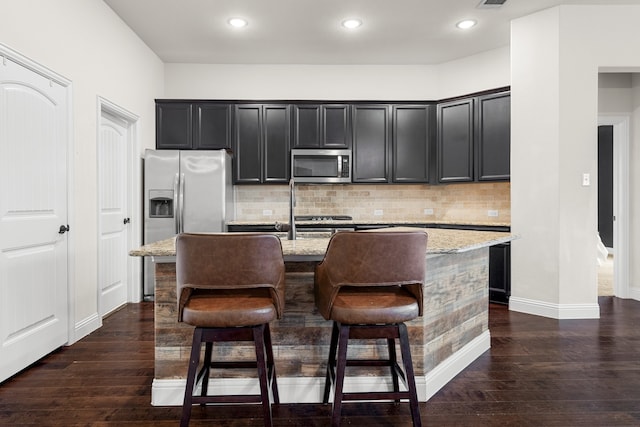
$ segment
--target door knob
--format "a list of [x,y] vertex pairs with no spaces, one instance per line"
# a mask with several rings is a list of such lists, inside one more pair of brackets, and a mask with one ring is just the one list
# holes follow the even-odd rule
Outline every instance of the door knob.
[[125,218],[123,222],[125,225],[129,223],[130,223],[130,218]]
[[70,229],[69,225],[61,225],[58,232],[59,234],[63,234],[68,231],[70,230]]

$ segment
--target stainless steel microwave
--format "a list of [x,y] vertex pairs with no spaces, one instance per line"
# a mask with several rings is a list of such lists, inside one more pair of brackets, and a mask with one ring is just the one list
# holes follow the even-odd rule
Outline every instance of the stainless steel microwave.
[[303,183],[350,183],[352,167],[351,160],[351,150],[345,149],[291,149],[291,176],[296,182]]

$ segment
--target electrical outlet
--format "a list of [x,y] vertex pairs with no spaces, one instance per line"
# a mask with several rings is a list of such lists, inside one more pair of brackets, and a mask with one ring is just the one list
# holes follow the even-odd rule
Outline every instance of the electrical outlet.
[[434,215],[434,209],[430,208],[427,208],[423,210],[424,215]]
[[375,215],[373,216],[382,216],[383,214],[383,210],[381,209],[375,209],[373,214]]
[[590,186],[590,174],[588,173],[584,173],[582,176],[582,186]]
[[263,216],[272,216],[273,213],[272,210],[268,209],[264,209],[266,210],[263,210]]
[[488,210],[487,213],[488,217],[498,217],[499,213],[498,210]]

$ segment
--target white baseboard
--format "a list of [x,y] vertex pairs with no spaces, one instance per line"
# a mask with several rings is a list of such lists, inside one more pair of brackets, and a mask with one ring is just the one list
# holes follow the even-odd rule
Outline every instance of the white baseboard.
[[84,319],[83,319],[75,324],[74,333],[74,337],[69,337],[69,341],[66,345],[71,345],[98,329],[102,326],[102,320],[99,314],[96,312]]
[[422,394],[420,392],[420,386],[417,385],[418,389],[418,393],[420,401],[427,401],[451,380],[486,351],[490,349],[490,331],[487,330],[444,361],[438,365],[425,376],[425,387]]
[[509,310],[556,319],[596,319],[600,318],[600,310],[598,304],[557,304],[511,296],[509,300]]
[[635,300],[640,301],[640,288],[630,287],[629,288],[629,298]]
[[[490,331],[486,331],[444,361],[426,375],[415,378],[419,401],[426,401],[483,353],[490,348]],[[325,377],[278,377],[278,386],[281,403],[318,403],[322,401]],[[152,386],[152,392],[151,405],[156,406],[181,406],[184,398],[185,379],[154,379]],[[215,380],[214,392],[218,394],[238,394],[242,393],[253,394],[259,393],[256,378],[226,378]],[[391,378],[386,377],[349,377],[345,382],[345,391],[361,391],[382,390],[391,387]]]

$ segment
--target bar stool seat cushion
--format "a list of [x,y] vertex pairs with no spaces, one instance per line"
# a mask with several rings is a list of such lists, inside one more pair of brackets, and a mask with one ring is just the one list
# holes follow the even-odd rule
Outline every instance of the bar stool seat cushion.
[[367,288],[346,286],[341,288],[334,301],[331,311],[331,319],[344,324],[393,324],[408,321],[418,317],[419,309],[415,296],[402,286],[377,287]]
[[235,327],[250,326],[268,323],[277,318],[277,312],[269,288],[252,288],[250,289],[233,289],[199,290],[193,292],[183,308],[183,322],[202,327]]

